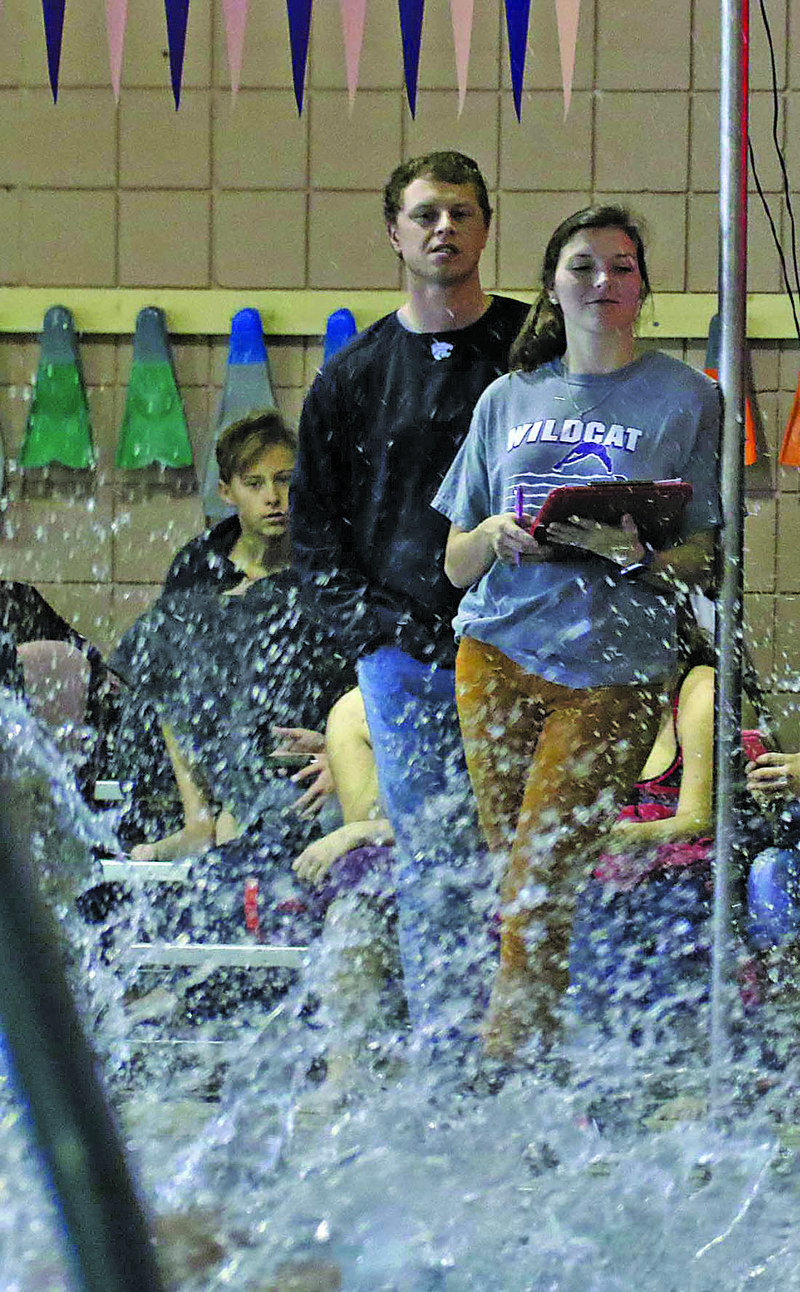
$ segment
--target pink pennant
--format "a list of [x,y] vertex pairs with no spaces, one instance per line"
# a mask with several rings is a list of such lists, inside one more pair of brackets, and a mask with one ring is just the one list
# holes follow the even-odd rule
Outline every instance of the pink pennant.
[[558,28],[564,104],[564,118],[566,119],[570,107],[580,9],[580,0],[556,0],[556,8]]
[[119,103],[120,96],[122,61],[127,18],[127,0],[106,0],[106,25],[112,86],[116,102]]
[[345,53],[346,73],[350,108],[352,109],[357,88],[366,12],[366,0],[340,0],[340,10]]
[[458,115],[460,116],[463,110],[467,86],[473,18],[474,0],[450,0],[451,15],[453,31],[459,100]]
[[248,12],[248,0],[222,0],[226,33],[226,41],[231,83],[232,94],[236,96],[240,83],[244,41]]

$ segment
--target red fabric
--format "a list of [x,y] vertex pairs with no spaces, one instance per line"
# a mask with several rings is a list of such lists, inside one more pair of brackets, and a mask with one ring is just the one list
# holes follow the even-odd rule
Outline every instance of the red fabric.
[[[755,464],[757,456],[755,420],[751,400],[746,397],[745,404],[745,437],[744,460],[746,467]],[[714,380],[718,380],[718,370],[713,368],[705,368],[705,374]],[[799,461],[789,465],[800,465]]]

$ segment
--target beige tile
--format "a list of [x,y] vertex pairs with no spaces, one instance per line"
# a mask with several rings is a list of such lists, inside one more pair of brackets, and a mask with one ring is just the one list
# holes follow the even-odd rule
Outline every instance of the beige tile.
[[97,460],[97,472],[108,474],[112,470],[117,438],[116,393],[114,385],[104,387],[88,386],[87,397]]
[[762,686],[768,687],[772,680],[774,657],[774,598],[770,595],[762,593],[744,593],[744,636],[746,645]]
[[[406,105],[404,109],[404,135],[403,158],[408,159],[434,151],[451,149],[465,153],[477,162],[484,176],[488,189],[496,189],[498,180],[498,94],[493,92],[475,90],[468,95],[463,112],[459,118],[457,97],[448,91],[420,91],[417,98],[417,120],[412,119]],[[386,179],[397,162],[393,161],[384,175]]]
[[68,582],[59,583],[37,582],[37,588],[50,605],[80,633],[106,655],[110,652],[113,636],[112,587],[110,583],[91,584]]
[[[797,137],[800,130],[800,89],[786,94],[785,99],[785,151],[787,168],[790,178],[790,184],[793,190],[800,189],[800,142]],[[796,195],[794,201],[795,208],[799,205]],[[789,225],[787,220],[784,225]]]
[[788,493],[780,496],[778,507],[777,554],[777,589],[779,593],[800,593],[800,561],[797,556],[800,549],[800,500]]
[[2,426],[3,440],[7,457],[16,457],[22,442],[31,400],[31,387],[25,383],[12,386],[0,387],[0,422]]
[[781,691],[789,690],[794,691],[800,690],[800,598],[788,595],[782,595],[776,598],[775,607],[775,648],[774,669],[775,689]]
[[500,140],[500,187],[504,190],[543,191],[590,189],[592,179],[592,95],[585,92],[574,92],[568,117],[564,118],[562,94],[557,91],[533,91],[524,95],[522,125],[517,123],[511,94],[503,94]]
[[111,612],[112,619],[111,628],[112,650],[124,633],[156,600],[160,591],[160,583],[145,583],[138,585],[113,585]]
[[682,192],[686,186],[688,163],[688,97],[680,92],[608,92],[597,99],[595,184],[598,188],[640,192],[665,191]]
[[779,355],[779,389],[795,394],[800,376],[800,347],[795,339],[780,342]]
[[56,498],[35,498],[27,496],[12,503],[9,510],[7,535],[0,547],[0,577],[21,579],[32,582],[77,582],[96,583],[111,579],[111,504],[107,491],[97,490],[92,497],[68,496]]
[[351,288],[396,289],[400,283],[399,263],[391,249],[382,220],[380,193],[347,193],[311,192],[309,227],[309,288]]
[[117,378],[117,343],[115,338],[101,335],[87,333],[79,335],[80,355],[84,379],[87,386],[114,386]]
[[4,231],[4,235],[0,242],[0,284],[9,285],[19,284],[22,274],[21,233],[21,196],[18,191],[0,191],[0,226]]
[[[715,0],[695,0],[693,30],[693,84],[695,89],[713,89],[719,87],[720,75],[720,8]],[[768,44],[764,36],[762,20],[755,5],[751,17],[750,62],[750,87],[755,90],[770,89],[771,75]],[[786,0],[771,0],[768,9],[778,69],[779,88],[784,88],[786,76]]]
[[[280,0],[268,0],[263,5],[250,4],[244,43],[240,83],[241,87],[292,89],[292,76],[286,7]],[[222,8],[218,0],[214,6],[213,33],[214,86],[226,89],[231,85]],[[317,11],[322,7],[316,4],[311,27],[317,26]]]
[[543,255],[547,241],[559,223],[574,211],[586,205],[589,199],[587,192],[524,193],[502,193],[499,198],[496,222],[499,255],[498,264],[498,284],[500,288],[530,292],[538,290]]
[[[797,48],[800,41],[800,0],[788,0],[788,35],[787,48],[795,57],[789,56],[787,60],[782,58],[779,64],[779,84],[783,81],[782,75],[785,63],[788,62],[788,72],[786,78],[786,85],[791,88],[800,88],[800,69],[796,55]],[[779,38],[783,35],[782,31],[778,31]],[[782,7],[778,9],[779,14]]]
[[206,386],[209,380],[210,350],[208,339],[203,337],[184,337],[175,335],[170,342],[178,386],[181,390],[190,386]]
[[[780,391],[778,398],[776,425],[776,452],[780,451],[792,411],[794,400],[794,394],[787,391]],[[800,468],[777,465],[776,471],[777,486],[781,493],[797,494],[800,483]]]
[[597,45],[597,87],[601,90],[671,90],[688,89],[690,82],[690,21],[691,7],[690,0],[679,0],[661,8],[655,21],[653,9],[634,0],[598,0]]
[[119,246],[119,281],[122,286],[153,286],[204,287],[209,285],[209,195],[205,193],[183,192],[128,192],[120,193]]
[[[691,292],[712,292],[717,290],[718,241],[718,203],[715,195],[702,193],[689,195],[689,217],[687,249],[687,290]],[[771,292],[779,289],[779,271],[757,197],[751,196],[748,206],[749,240],[748,289],[752,292]]]
[[154,492],[149,496],[117,492],[114,505],[115,527],[113,549],[113,569],[115,583],[161,583],[176,552],[191,538],[203,529],[202,509],[196,496],[179,497],[167,490]]
[[[694,94],[691,100],[691,125],[690,186],[693,191],[717,192],[719,187],[719,141],[720,133],[719,110],[719,95],[713,91]],[[780,192],[782,185],[781,175],[772,139],[772,96],[765,93],[753,93],[750,97],[750,114],[749,131],[756,157],[757,170],[763,189],[768,193]],[[755,188],[753,174],[749,169],[749,184],[752,192]],[[782,139],[782,128],[778,135]]]
[[[532,90],[562,89],[561,63],[555,5],[547,5],[537,9],[532,5],[525,64],[524,88]],[[596,5],[593,0],[582,0],[580,12],[575,55],[573,89],[594,89],[594,54],[596,23]],[[512,85],[505,18],[501,17],[501,72],[503,88],[510,89]],[[522,124],[526,125],[523,107]]]
[[115,186],[117,174],[116,131],[116,110],[106,91],[87,89],[73,90],[60,96],[57,105],[53,104],[49,90],[27,89],[20,91],[20,112],[16,137],[19,154],[15,168],[21,184],[29,187],[98,189]]
[[317,374],[322,368],[324,360],[324,343],[310,340],[307,347],[305,356],[303,384],[307,390],[313,382]]
[[298,116],[292,91],[286,90],[241,90],[234,99],[226,92],[218,91],[213,100],[213,139],[214,181],[218,187],[232,189],[279,189],[306,188],[309,110]]
[[277,401],[281,414],[289,426],[296,429],[298,425],[305,394],[303,389],[292,387],[279,389],[276,396]]
[[[131,9],[126,35],[122,76],[123,87],[146,86],[158,87],[172,103],[167,33],[163,0],[138,0],[135,10]],[[211,5],[194,3],[190,6],[183,69],[183,87],[209,87],[211,71]]]
[[[652,193],[632,196],[624,192],[602,192],[594,194],[594,202],[621,205],[630,210],[635,219],[641,223],[645,241],[648,270],[653,292],[679,292],[684,290],[685,270],[686,198],[681,194]],[[642,313],[646,319],[650,307],[646,304]],[[703,355],[697,366],[701,368]]]
[[215,286],[237,288],[301,288],[305,286],[305,263],[306,197],[303,192],[224,192],[215,195],[213,218],[213,278]]
[[[401,46],[398,12],[396,4],[367,4],[359,73],[359,89],[400,88],[403,83]],[[338,4],[318,4],[314,6],[309,63],[309,83],[314,89],[346,87],[344,50]],[[288,40],[286,57],[288,63]]]
[[22,280],[32,286],[113,286],[115,281],[115,195],[108,191],[43,191],[22,193]]
[[[419,88],[431,88],[457,90],[457,78],[451,14],[449,4],[429,4],[425,10],[421,44],[418,82]],[[499,82],[500,70],[501,36],[500,6],[479,3],[474,6],[467,85],[466,106],[472,92],[482,89],[497,89]],[[417,112],[421,116],[421,104]]]
[[745,520],[744,548],[745,566],[745,585],[748,592],[772,592],[775,588],[775,556],[777,505],[773,498],[748,502],[748,514]]
[[208,187],[210,180],[210,96],[206,91],[188,89],[183,93],[180,110],[176,112],[170,99],[159,90],[129,89],[121,96],[120,117],[120,184],[121,188],[188,189]]
[[199,461],[204,452],[210,432],[210,392],[207,386],[181,387],[181,392],[190,440],[195,464]]
[[402,97],[398,91],[363,91],[353,111],[349,111],[346,91],[320,91],[315,93],[309,106],[310,128],[310,175],[314,190],[339,189],[373,190],[384,183],[401,158]]
[[[7,386],[26,382],[29,374],[28,358],[26,353],[28,338],[15,334],[2,334],[0,338],[0,386]],[[0,212],[2,209],[2,203],[0,199]]]
[[780,363],[781,353],[778,347],[778,342],[751,340],[749,347],[754,382],[757,392],[777,391],[780,387]]
[[266,340],[273,387],[301,387],[304,383],[304,368],[305,346],[302,338],[292,338],[271,337]]
[[30,30],[30,26],[35,20],[34,6],[26,4],[26,0],[5,0],[2,13],[0,13],[0,87],[17,86],[21,83],[22,73],[22,51]]
[[0,133],[0,169],[4,182],[9,188],[17,186],[20,182],[21,169],[25,159],[20,137],[23,114],[24,91],[12,88],[2,88],[0,92],[0,113],[2,113],[3,129]]
[[770,710],[775,714],[778,738],[781,748],[788,751],[794,751],[800,749],[800,695],[796,694],[790,694],[770,696]]

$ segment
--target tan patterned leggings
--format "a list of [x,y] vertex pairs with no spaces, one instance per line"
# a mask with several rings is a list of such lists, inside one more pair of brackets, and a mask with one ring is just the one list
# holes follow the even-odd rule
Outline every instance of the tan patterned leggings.
[[590,871],[593,858],[625,795],[637,778],[657,734],[664,698],[662,686],[571,689],[530,674],[495,647],[466,637],[460,643],[456,667],[456,694],[467,762],[485,838],[492,851],[508,857],[501,884],[501,973],[529,977],[540,1002],[543,1028],[568,984],[569,943],[577,888]]

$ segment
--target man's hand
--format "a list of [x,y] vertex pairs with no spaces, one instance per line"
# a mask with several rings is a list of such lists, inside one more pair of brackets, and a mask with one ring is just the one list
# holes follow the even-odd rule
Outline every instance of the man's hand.
[[326,799],[335,793],[335,787],[326,754],[323,752],[317,755],[312,755],[309,763],[290,777],[292,783],[300,785],[307,781],[312,782],[293,805],[294,810],[304,819],[311,819],[319,813]]
[[755,762],[749,762],[746,769],[748,790],[755,795],[765,799],[800,797],[800,753],[789,754],[777,752],[769,752],[760,755]]

